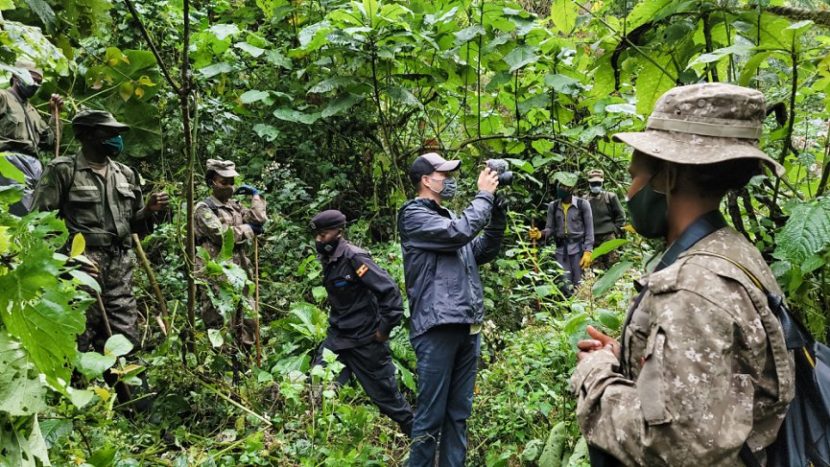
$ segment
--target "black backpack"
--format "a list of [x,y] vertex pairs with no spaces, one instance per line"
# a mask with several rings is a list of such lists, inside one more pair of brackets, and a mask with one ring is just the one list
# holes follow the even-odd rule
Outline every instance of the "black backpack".
[[[695,253],[697,254],[715,256],[730,262],[745,273],[750,279],[766,296],[770,310],[780,321],[788,350],[793,352],[795,363],[795,396],[791,403],[784,421],[773,444],[766,449],[768,466],[777,467],[801,467],[805,466],[826,467],[830,466],[830,347],[817,342],[805,327],[795,319],[781,296],[768,291],[758,279],[746,268],[728,257],[707,252]],[[750,467],[760,466],[759,462],[745,443],[739,455],[746,465]]]

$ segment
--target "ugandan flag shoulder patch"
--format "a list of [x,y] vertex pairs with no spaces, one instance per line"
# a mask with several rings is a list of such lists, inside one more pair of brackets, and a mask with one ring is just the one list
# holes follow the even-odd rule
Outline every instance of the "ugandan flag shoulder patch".
[[363,277],[369,269],[367,265],[366,264],[362,264],[357,268],[356,273],[358,277]]

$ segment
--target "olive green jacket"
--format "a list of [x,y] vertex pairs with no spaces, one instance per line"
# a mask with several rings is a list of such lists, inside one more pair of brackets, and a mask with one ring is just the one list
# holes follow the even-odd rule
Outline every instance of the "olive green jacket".
[[92,170],[83,154],[80,153],[74,157],[60,156],[48,164],[35,190],[33,208],[42,211],[58,211],[65,221],[70,233],[83,233],[88,246],[104,247],[112,245],[131,245],[131,233],[144,233],[148,228],[151,217],[149,211],[145,210],[138,174],[132,169],[121,163],[109,160],[106,177],[101,177]]
[[37,157],[38,149],[47,150],[54,146],[54,135],[52,130],[28,101],[22,101],[13,93],[9,89],[0,91],[0,151],[15,152]]

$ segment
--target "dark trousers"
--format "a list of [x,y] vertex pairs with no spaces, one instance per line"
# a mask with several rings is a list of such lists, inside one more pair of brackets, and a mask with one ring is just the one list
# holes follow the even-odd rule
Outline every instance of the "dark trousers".
[[[395,375],[396,371],[388,344],[373,341],[367,344],[353,348],[333,351],[337,354],[339,360],[345,367],[337,378],[336,383],[341,386],[348,383],[352,375],[356,377],[366,393],[382,413],[388,416],[400,426],[402,432],[409,436],[412,430],[413,414],[411,407],[399,390]],[[322,364],[322,348],[316,359],[314,364]]]
[[[412,435],[413,439],[409,462],[410,467],[430,466],[434,464],[436,448],[440,449],[438,458],[440,467],[464,465],[467,448],[466,421],[471,414],[475,380],[480,349],[480,334],[469,335],[469,325],[450,325],[435,326],[412,341],[417,357],[418,389],[417,404]],[[440,447],[436,446],[440,436]]]
[[[619,250],[614,250],[596,259],[592,264],[596,267],[604,270],[608,269],[619,261]],[[595,248],[608,241],[618,238],[615,232],[611,232],[606,234],[601,234],[595,235]]]
[[555,255],[557,261],[565,271],[569,282],[574,286],[578,285],[581,281],[583,272],[580,263],[584,251],[581,250],[574,254],[567,254],[567,247],[561,253],[558,249]]

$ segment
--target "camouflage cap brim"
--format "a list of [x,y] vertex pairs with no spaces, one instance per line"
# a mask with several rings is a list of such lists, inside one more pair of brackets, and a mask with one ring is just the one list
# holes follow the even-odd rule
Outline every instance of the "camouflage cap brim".
[[786,173],[784,167],[772,159],[757,147],[754,141],[746,139],[711,136],[705,136],[696,134],[657,130],[647,130],[642,132],[616,133],[613,138],[630,146],[639,151],[656,158],[681,164],[696,165],[712,164],[722,162],[726,160],[750,158],[759,160],[770,168],[780,178]]
[[210,169],[217,174],[222,177],[229,178],[238,177],[239,173],[234,169]]

